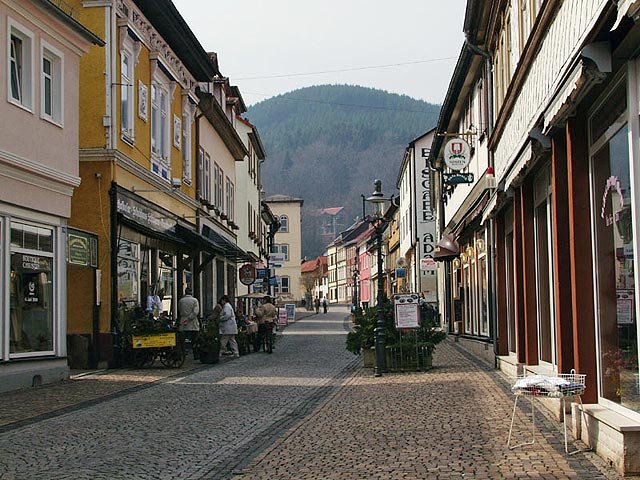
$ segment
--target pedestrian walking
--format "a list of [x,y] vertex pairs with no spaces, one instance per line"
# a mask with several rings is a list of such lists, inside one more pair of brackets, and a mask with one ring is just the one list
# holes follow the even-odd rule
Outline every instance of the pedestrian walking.
[[327,303],[326,298],[323,298],[322,302],[323,312],[325,315],[327,312]]
[[320,301],[318,297],[316,297],[314,301],[315,313],[317,314],[319,313],[320,305]]
[[262,305],[259,306],[256,311],[256,318],[258,325],[258,333],[256,341],[254,345],[254,351],[259,351],[261,345],[263,345],[265,336],[266,335],[272,332],[277,318],[278,313],[277,308],[272,304],[270,296],[265,296]]
[[179,331],[183,332],[183,336],[184,346],[188,343],[193,353],[195,359],[197,355],[194,349],[193,350],[200,327],[198,316],[200,309],[198,300],[192,296],[192,289],[188,287],[185,291],[185,295],[178,301],[178,311]]
[[219,332],[221,336],[221,348],[220,353],[221,357],[228,345],[230,347],[235,358],[239,358],[239,351],[235,336],[237,335],[238,331],[234,310],[227,295],[223,295],[219,302],[222,307],[219,318]]

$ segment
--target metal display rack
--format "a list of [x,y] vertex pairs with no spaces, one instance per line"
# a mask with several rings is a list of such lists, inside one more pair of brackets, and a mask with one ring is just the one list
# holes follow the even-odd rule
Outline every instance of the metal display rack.
[[[563,416],[564,438],[565,452],[571,455],[586,450],[577,450],[569,452],[568,448],[566,418],[566,400],[576,399],[580,406],[580,415],[583,416],[583,407],[581,396],[584,392],[586,374],[576,374],[574,369],[568,374],[559,374],[554,376],[534,375],[519,376],[512,388],[515,398],[507,445],[510,450],[525,445],[531,445],[535,443],[535,413],[534,398],[539,397],[556,398],[560,399]],[[516,445],[511,445],[511,440],[517,405],[519,397],[529,397],[531,401],[531,415],[532,421],[531,440],[520,443]]]

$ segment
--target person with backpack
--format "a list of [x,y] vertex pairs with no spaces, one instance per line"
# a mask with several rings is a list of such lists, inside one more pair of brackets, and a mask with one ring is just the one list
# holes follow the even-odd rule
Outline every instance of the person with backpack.
[[325,315],[327,312],[327,303],[326,298],[323,298],[322,302],[323,312]]

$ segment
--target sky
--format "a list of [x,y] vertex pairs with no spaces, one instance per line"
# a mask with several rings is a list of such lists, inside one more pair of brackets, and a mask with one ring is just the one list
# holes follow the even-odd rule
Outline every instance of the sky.
[[308,86],[326,84],[348,84],[376,88],[439,104],[443,102],[463,40],[462,29],[466,0],[398,0],[392,1],[364,0],[173,0],[176,6],[204,48],[217,53],[221,73],[239,87],[246,105],[251,105],[270,97]]

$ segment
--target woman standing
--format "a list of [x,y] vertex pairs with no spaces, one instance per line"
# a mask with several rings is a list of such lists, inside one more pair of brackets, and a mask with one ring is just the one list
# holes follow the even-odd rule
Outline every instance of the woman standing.
[[222,307],[219,318],[219,332],[221,336],[221,346],[220,355],[221,357],[229,344],[235,358],[239,358],[239,349],[235,337],[238,332],[234,311],[227,295],[223,295],[219,302]]

